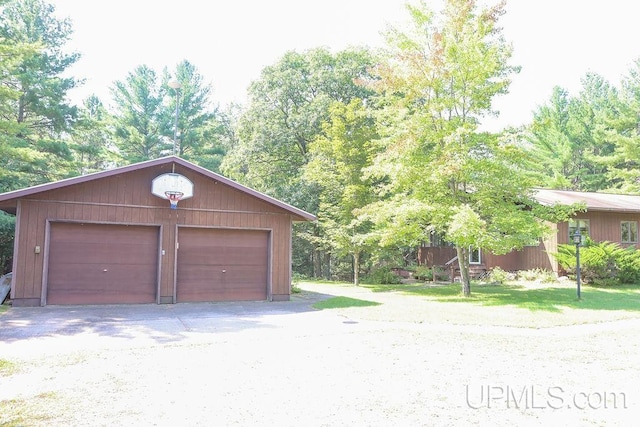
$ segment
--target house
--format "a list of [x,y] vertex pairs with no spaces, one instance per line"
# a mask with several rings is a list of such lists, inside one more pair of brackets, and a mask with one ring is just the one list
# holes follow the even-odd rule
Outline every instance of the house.
[[1,194],[0,209],[16,216],[15,242],[10,296],[14,306],[43,306],[49,304],[173,303],[188,302],[242,300],[289,300],[291,285],[291,239],[293,222],[316,220],[313,215],[244,186],[175,156],[171,156]]
[[[534,244],[504,255],[495,255],[479,249],[470,250],[470,269],[477,274],[488,271],[495,267],[499,267],[507,271],[542,269],[560,273],[558,262],[551,254],[557,252],[558,245],[572,243],[571,237],[578,228],[584,236],[588,236],[595,241],[606,241],[615,242],[624,247],[633,246],[639,249],[638,232],[638,222],[640,218],[640,196],[589,192],[537,189],[535,197],[540,204],[548,206],[559,205],[571,205],[581,202],[586,205],[586,211],[575,214],[571,220],[551,225],[552,231],[550,235]],[[418,261],[420,265],[430,266],[455,266],[456,250],[434,234],[431,241],[423,243],[418,252]]]

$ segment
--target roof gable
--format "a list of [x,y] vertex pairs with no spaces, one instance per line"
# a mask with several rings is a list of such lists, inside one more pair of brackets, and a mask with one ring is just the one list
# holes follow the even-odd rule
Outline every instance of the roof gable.
[[0,194],[0,209],[10,212],[14,212],[18,199],[37,194],[65,188],[84,183],[125,173],[161,165],[176,164],[203,175],[215,181],[225,184],[234,189],[285,210],[300,220],[313,221],[317,219],[314,215],[238,183],[223,176],[194,164],[176,156],[169,156],[161,158],[142,162],[108,170],[43,184]]

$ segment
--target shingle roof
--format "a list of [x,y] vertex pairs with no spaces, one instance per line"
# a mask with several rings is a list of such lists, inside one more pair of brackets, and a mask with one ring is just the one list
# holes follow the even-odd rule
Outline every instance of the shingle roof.
[[539,189],[535,189],[535,197],[541,204],[550,206],[555,204],[564,205],[569,205],[581,202],[585,203],[588,210],[595,211],[639,212],[640,212],[640,196],[636,195],[631,195],[591,192],[582,192],[561,190]]
[[305,211],[233,181],[218,174],[196,165],[176,156],[168,156],[161,158],[142,162],[108,170],[39,185],[0,194],[0,209],[10,212],[12,207],[15,208],[15,201],[19,198],[43,192],[61,188],[94,180],[159,165],[174,163],[185,167],[254,197],[281,208],[300,218],[309,221],[317,220],[315,216]]

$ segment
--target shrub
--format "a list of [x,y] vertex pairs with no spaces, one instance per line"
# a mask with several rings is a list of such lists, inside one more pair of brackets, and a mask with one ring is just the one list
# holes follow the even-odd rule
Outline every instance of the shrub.
[[[640,278],[640,253],[634,247],[622,248],[619,244],[605,241],[597,243],[589,241],[580,250],[581,278],[584,282],[596,285],[609,285],[631,283],[636,283]],[[562,244],[558,248],[558,252],[553,254],[563,268],[570,274],[575,275],[576,263],[576,249],[574,245]]]
[[508,272],[499,267],[493,267],[490,271],[487,277],[487,281],[502,284],[509,280],[513,279],[512,275]]
[[415,269],[414,274],[414,278],[418,280],[432,280],[433,276],[432,268],[424,266],[417,266]]
[[372,270],[372,272],[364,278],[363,282],[370,284],[398,284],[402,283],[400,277],[396,274],[388,267],[379,267],[379,268]]
[[516,274],[517,279],[527,281],[538,281],[544,283],[552,283],[557,281],[557,279],[554,272],[549,270],[537,268],[534,269],[518,271],[517,276]]

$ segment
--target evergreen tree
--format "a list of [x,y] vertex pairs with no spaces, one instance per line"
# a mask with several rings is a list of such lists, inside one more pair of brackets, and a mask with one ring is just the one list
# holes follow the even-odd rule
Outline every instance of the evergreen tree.
[[[217,107],[212,107],[211,94],[212,90],[210,86],[205,84],[202,76],[192,64],[187,61],[183,61],[177,65],[174,77],[176,81],[180,83],[180,88],[171,90],[166,94],[164,107],[161,113],[161,119],[164,135],[172,135],[176,132],[175,123],[176,102],[178,102],[178,119],[177,128],[176,155],[214,171],[219,171],[222,160],[226,151],[225,147],[230,145],[233,134],[231,129],[232,123],[229,117],[224,115]],[[162,87],[167,87],[171,77],[169,71],[165,68]]]
[[162,104],[165,90],[160,89],[156,72],[146,65],[141,65],[127,75],[125,81],[116,81],[111,89],[112,96],[115,103],[113,130],[114,141],[121,159],[120,163],[129,164],[161,157],[172,153],[172,142],[170,137],[163,134],[162,124],[159,118],[163,108]]
[[3,76],[2,89],[2,106],[3,122],[2,149],[4,156],[6,172],[0,185],[5,189],[12,189],[68,176],[71,171],[71,153],[64,137],[76,115],[76,109],[67,103],[67,92],[79,83],[75,78],[63,76],[66,70],[79,59],[78,53],[67,53],[62,49],[72,33],[70,21],[54,17],[54,7],[40,0],[16,0],[8,3],[2,10],[0,16],[0,39],[5,47],[11,46],[21,52],[3,62],[7,74]]

